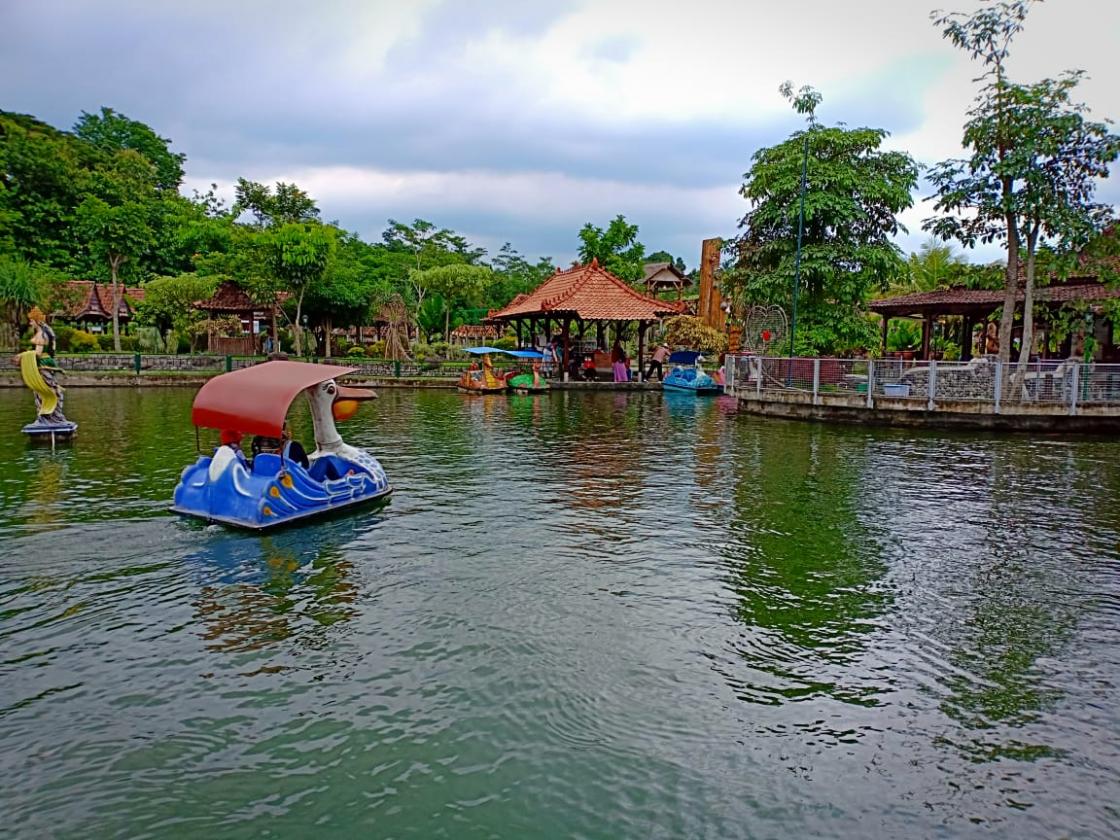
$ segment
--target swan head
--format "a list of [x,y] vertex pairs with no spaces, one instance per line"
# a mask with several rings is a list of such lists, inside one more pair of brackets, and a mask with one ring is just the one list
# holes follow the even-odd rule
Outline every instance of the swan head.
[[328,409],[336,420],[347,420],[355,414],[359,406],[360,402],[376,398],[377,394],[373,390],[353,388],[338,385],[332,378],[310,388],[310,398],[325,413]]

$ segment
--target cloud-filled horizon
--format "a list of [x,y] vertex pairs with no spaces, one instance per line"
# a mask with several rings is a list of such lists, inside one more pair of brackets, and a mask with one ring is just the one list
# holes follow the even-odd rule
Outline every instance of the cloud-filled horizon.
[[[890,131],[889,147],[909,151],[922,165],[960,154],[960,132],[979,70],[939,35],[925,2],[889,0],[796,4],[702,0],[692,3],[459,1],[293,3],[277,2],[158,4],[120,0],[43,0],[0,8],[6,46],[0,57],[0,108],[32,114],[60,128],[70,128],[81,113],[106,105],[150,125],[187,156],[185,191],[215,184],[228,199],[237,176],[265,182],[295,181],[318,201],[323,217],[375,240],[389,219],[425,218],[455,229],[494,254],[507,239],[523,254],[565,262],[575,256],[578,229],[587,221],[603,225],[620,212],[637,225],[648,250],[668,250],[695,266],[702,238],[732,235],[748,206],[737,192],[755,150],[781,141],[801,123],[776,90],[786,78],[822,91],[821,121],[880,127]],[[1011,74],[1030,81],[1078,67],[1090,74],[1079,93],[1097,119],[1120,115],[1113,38],[1120,29],[1120,3],[1069,0],[1036,5],[1012,50]],[[908,251],[925,240],[920,221],[930,214],[924,184],[902,221],[910,230],[897,240]],[[1120,203],[1114,177],[1101,186],[1100,200]],[[976,260],[997,257],[991,245],[969,255]],[[949,6],[974,9],[974,0]]]

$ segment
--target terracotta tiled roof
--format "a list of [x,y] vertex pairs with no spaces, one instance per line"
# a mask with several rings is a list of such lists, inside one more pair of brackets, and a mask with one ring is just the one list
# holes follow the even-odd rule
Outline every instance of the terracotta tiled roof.
[[495,327],[487,325],[461,325],[451,331],[451,336],[458,338],[473,338],[494,337],[498,337],[498,331]]
[[604,269],[593,259],[591,263],[555,273],[532,292],[514,299],[503,309],[490,311],[488,320],[500,320],[533,315],[572,315],[584,320],[653,320],[680,312],[676,304],[654,299],[641,294]]
[[[883,314],[908,314],[922,310],[943,309],[949,314],[962,309],[998,308],[1003,305],[1004,291],[1000,289],[988,290],[953,288],[952,289],[915,293],[877,300],[869,304],[871,311]],[[1035,301],[1042,303],[1061,303],[1078,300],[1090,301],[1120,298],[1120,288],[1111,288],[1093,278],[1072,278],[1065,283],[1035,288]],[[1017,302],[1023,301],[1023,291],[1019,290],[1016,298]]]
[[[68,319],[102,319],[108,321],[112,319],[113,297],[111,285],[85,280],[67,281],[64,294],[66,301],[63,311],[54,313]],[[124,287],[118,317],[128,319],[132,313],[132,305],[144,299],[144,289],[140,287]]]
[[[210,299],[197,301],[192,304],[193,308],[204,311],[238,313],[264,310],[268,308],[267,304],[254,302],[246,290],[231,281],[226,281],[221,284]],[[279,293],[278,300],[283,301],[288,295],[284,293]]]

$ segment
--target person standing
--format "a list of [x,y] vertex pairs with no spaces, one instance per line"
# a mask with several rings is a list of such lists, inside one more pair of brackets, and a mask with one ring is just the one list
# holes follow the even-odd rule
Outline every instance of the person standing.
[[628,380],[625,361],[626,358],[619,339],[616,337],[611,353],[611,357],[613,372],[613,377],[615,382],[624,382]]
[[664,379],[663,370],[663,365],[670,352],[668,347],[662,341],[656,349],[653,354],[645,377],[646,381],[652,381],[653,373],[656,368],[659,381]]

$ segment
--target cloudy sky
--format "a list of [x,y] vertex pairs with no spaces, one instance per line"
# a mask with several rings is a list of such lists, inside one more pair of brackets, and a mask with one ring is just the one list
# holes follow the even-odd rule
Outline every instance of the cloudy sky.
[[[325,217],[376,240],[388,219],[422,217],[455,229],[493,252],[507,239],[528,256],[570,260],[583,222],[605,225],[618,212],[639,225],[648,249],[667,249],[695,265],[703,237],[732,234],[747,205],[736,193],[754,150],[786,137],[799,123],[776,89],[785,78],[822,90],[821,120],[887,128],[891,144],[927,163],[958,153],[961,121],[974,90],[975,67],[943,41],[928,19],[938,0],[634,0],[365,0],[358,2],[87,0],[0,0],[0,108],[34,114],[58,127],[70,128],[81,111],[107,105],[149,124],[187,155],[187,187],[228,186],[239,176],[266,182],[293,180],[316,197]],[[1012,75],[1029,81],[1075,67],[1089,71],[1081,93],[1096,117],[1120,117],[1120,3],[1113,0],[1049,0],[1034,9],[1011,57]],[[911,232],[899,240],[904,249],[917,247],[928,208],[919,204],[903,217]],[[1116,176],[1100,191],[1103,199],[1120,204]],[[974,9],[976,0],[944,0],[949,9]]]

